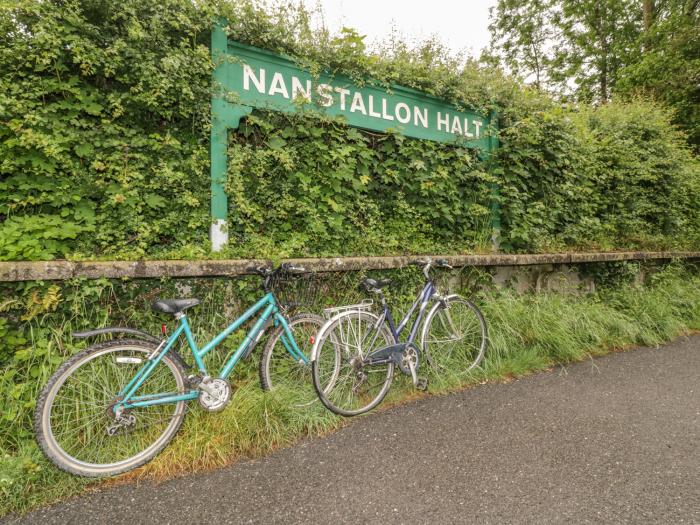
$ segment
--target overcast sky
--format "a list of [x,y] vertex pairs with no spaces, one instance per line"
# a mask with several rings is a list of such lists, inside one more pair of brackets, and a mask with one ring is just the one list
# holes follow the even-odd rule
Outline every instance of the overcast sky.
[[497,0],[344,0],[303,0],[308,7],[314,7],[319,3],[324,11],[325,24],[333,31],[337,31],[344,26],[356,28],[362,34],[367,35],[366,43],[383,40],[393,26],[403,35],[411,39],[422,39],[436,35],[454,51],[465,51],[476,57],[489,42],[488,20],[489,8],[495,5]]

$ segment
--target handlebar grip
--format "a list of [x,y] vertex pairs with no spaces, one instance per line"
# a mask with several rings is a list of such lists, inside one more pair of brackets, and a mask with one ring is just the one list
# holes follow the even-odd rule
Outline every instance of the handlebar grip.
[[281,270],[288,273],[304,273],[307,271],[305,267],[300,266],[296,266],[291,263],[283,263],[280,267]]
[[250,266],[245,269],[246,273],[251,273],[263,275],[266,275],[267,272],[269,272],[269,269],[265,267],[259,266],[261,267]]

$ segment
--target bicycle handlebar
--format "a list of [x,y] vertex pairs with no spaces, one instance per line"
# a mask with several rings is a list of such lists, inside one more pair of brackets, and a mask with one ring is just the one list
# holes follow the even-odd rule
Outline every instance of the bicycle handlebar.
[[282,263],[279,267],[275,268],[266,267],[262,266],[258,267],[253,267],[253,266],[246,268],[246,272],[251,273],[255,273],[263,277],[263,288],[266,292],[270,292],[273,278],[282,273],[293,275],[305,273],[308,271],[304,267],[296,266],[291,263]]
[[307,272],[306,268],[300,266],[296,266],[290,263],[283,263],[278,267],[274,269],[267,267],[262,266],[258,267],[251,266],[246,268],[245,271],[248,273],[255,273],[265,277],[278,273],[298,274]]
[[280,265],[277,271],[280,271],[292,274],[306,273],[308,271],[304,267],[300,266],[296,266],[291,263],[284,263]]
[[429,258],[427,259],[416,259],[409,262],[409,264],[423,267],[424,273],[432,267],[439,267],[443,268],[452,269],[453,268],[446,259],[441,259],[433,260]]

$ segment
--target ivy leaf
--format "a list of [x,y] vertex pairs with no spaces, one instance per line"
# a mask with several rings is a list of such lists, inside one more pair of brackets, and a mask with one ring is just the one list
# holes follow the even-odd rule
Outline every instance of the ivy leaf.
[[274,136],[268,141],[268,145],[270,149],[275,150],[280,150],[286,146],[287,142],[282,137],[278,136]]
[[79,157],[84,158],[90,156],[94,153],[94,149],[90,144],[86,143],[82,143],[75,146],[74,149],[75,152]]
[[151,194],[145,199],[145,203],[151,208],[155,208],[156,209],[161,208],[165,206],[167,202],[165,198],[159,195]]

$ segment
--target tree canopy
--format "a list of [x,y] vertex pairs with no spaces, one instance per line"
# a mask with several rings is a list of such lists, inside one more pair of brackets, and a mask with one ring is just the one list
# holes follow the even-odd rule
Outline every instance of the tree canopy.
[[675,122],[687,131],[690,141],[696,148],[700,146],[700,7],[700,0],[499,0],[491,15],[492,46],[484,58],[500,64],[537,87],[578,101],[604,103],[617,96],[628,99],[639,96],[649,97],[666,104],[675,110]]

